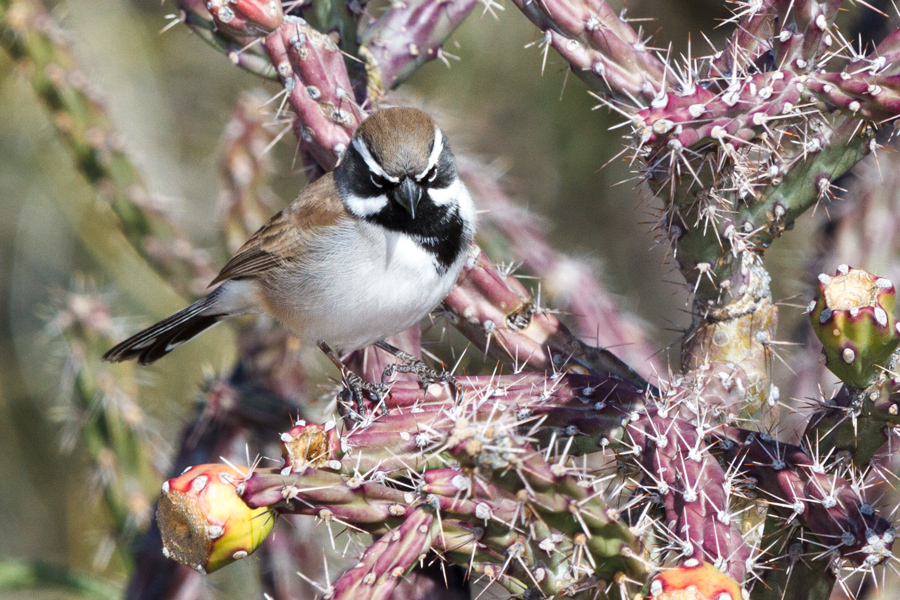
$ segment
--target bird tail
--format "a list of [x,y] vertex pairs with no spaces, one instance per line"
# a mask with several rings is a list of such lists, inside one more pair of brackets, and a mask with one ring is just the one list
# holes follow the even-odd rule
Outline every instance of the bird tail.
[[224,314],[209,315],[207,311],[215,302],[217,290],[178,312],[125,340],[104,354],[102,360],[110,362],[121,362],[136,359],[140,365],[147,365],[156,361],[184,343],[217,324],[230,315]]

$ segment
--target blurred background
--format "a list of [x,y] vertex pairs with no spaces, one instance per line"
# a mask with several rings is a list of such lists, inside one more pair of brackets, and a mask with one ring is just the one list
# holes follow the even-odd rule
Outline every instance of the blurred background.
[[[87,571],[99,566],[113,581],[119,572],[104,543],[106,517],[98,500],[96,476],[80,442],[67,438],[66,353],[49,327],[67,290],[103,294],[123,335],[179,308],[182,300],[121,242],[95,204],[96,194],[74,167],[27,80],[5,53],[0,56],[0,399],[0,555],[5,558],[38,559]],[[404,87],[402,99],[433,111],[458,151],[474,155],[504,171],[507,188],[518,201],[546,218],[551,240],[558,249],[588,261],[624,306],[644,320],[663,357],[677,366],[679,336],[689,322],[686,289],[652,230],[656,218],[652,201],[620,158],[600,169],[621,150],[625,129],[608,129],[620,121],[597,103],[551,50],[544,68],[539,32],[511,5],[491,16],[477,8],[444,49],[460,58],[448,68],[436,60],[418,71]],[[175,6],[155,0],[71,0],[47,5],[69,33],[87,77],[104,98],[126,150],[143,171],[154,199],[174,214],[196,248],[209,249],[211,264],[223,265],[217,204],[221,191],[224,129],[241,93],[256,89],[273,96],[279,88],[235,68],[182,25],[160,34]],[[202,380],[227,369],[234,354],[227,325],[180,349],[176,357],[139,372],[141,406],[162,457],[172,451]],[[715,42],[730,33],[730,27],[715,28],[730,13],[719,1],[643,0],[628,3],[628,12],[663,51],[698,54],[708,51],[701,31]],[[766,259],[774,276],[775,298],[782,300],[781,340],[805,340],[798,325],[809,287],[809,265],[825,211],[817,211],[780,242]],[[274,149],[270,184],[280,202],[290,201],[304,185],[304,174],[293,166],[294,142],[290,134]],[[241,566],[211,577],[214,586],[240,591]],[[312,374],[324,381],[335,372],[315,359]],[[793,374],[779,363],[776,367],[783,387]],[[4,597],[34,597],[21,591]],[[778,353],[789,360],[790,346]]]

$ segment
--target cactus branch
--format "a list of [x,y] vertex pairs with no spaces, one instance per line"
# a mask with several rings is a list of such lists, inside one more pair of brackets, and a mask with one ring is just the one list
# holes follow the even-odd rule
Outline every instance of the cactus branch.
[[474,343],[479,344],[486,353],[537,369],[556,370],[570,363],[593,373],[613,375],[636,385],[644,385],[644,380],[628,366],[609,351],[588,346],[579,340],[553,315],[537,306],[524,286],[513,277],[500,271],[477,246],[472,246],[468,260],[456,285],[444,301],[443,306],[454,326]]
[[473,160],[459,160],[460,174],[479,204],[487,209],[480,229],[496,228],[506,241],[511,255],[522,261],[525,268],[541,279],[543,293],[551,295],[559,308],[572,314],[579,337],[594,340],[601,347],[615,348],[615,352],[626,364],[633,365],[645,379],[650,380],[663,371],[652,342],[648,338],[645,325],[634,315],[625,310],[598,278],[589,264],[559,252],[551,246],[542,227],[542,218],[510,199],[499,180],[499,175]]
[[392,597],[396,586],[416,562],[420,561],[430,548],[434,540],[440,533],[439,522],[432,511],[426,506],[420,506],[413,509],[403,520],[399,527],[378,539],[367,549],[358,563],[336,581],[331,592],[331,597],[337,599],[387,600]]
[[648,50],[646,41],[603,0],[579,0],[575,1],[539,0],[534,1],[516,0],[516,6],[536,25],[543,31],[545,45],[551,46],[569,63],[572,70],[591,89],[627,104],[650,101],[666,90],[666,68],[663,62]]
[[460,0],[449,2],[445,0],[414,0],[394,3],[378,18],[366,26],[362,36],[361,54],[366,57],[369,97],[377,98],[404,82],[410,75],[428,61],[438,59],[449,66],[448,57],[453,57],[442,50],[442,46],[447,39],[477,5],[477,0]]

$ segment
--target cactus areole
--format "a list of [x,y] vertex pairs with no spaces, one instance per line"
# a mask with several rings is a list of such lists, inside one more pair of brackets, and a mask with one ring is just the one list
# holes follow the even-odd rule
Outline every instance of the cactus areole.
[[889,280],[869,274],[865,271],[841,265],[833,276],[825,274],[819,275],[816,298],[809,306],[810,321],[817,336],[822,343],[827,367],[845,383],[856,388],[865,388],[882,372],[881,368],[900,341],[900,331],[894,314],[895,298],[895,288]]

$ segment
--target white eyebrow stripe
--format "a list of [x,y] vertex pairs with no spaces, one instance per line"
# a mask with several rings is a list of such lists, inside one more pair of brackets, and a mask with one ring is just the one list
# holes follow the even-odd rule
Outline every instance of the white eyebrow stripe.
[[389,176],[377,162],[371,154],[365,143],[359,138],[355,138],[352,143],[364,160],[372,173],[394,183],[399,183],[399,178],[395,177]]
[[439,128],[435,125],[435,137],[432,149],[426,168],[420,173],[415,176],[415,180],[421,180],[435,165],[439,159],[443,149],[443,137]]

